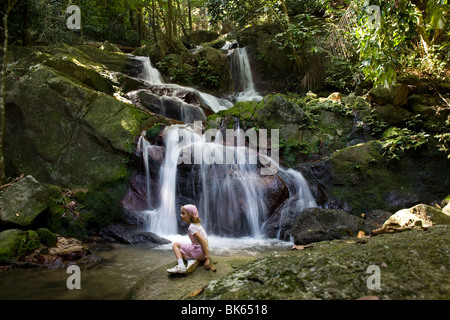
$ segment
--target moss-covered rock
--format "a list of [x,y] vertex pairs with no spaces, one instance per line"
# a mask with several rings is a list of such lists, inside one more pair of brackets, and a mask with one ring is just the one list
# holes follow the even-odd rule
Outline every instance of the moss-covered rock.
[[65,237],[72,237],[84,240],[87,240],[90,234],[99,232],[103,228],[113,223],[122,221],[123,217],[123,209],[119,203],[125,193],[126,184],[119,184],[106,189],[79,191],[75,193],[68,189],[64,189],[54,185],[45,184],[50,196],[50,203],[48,212],[46,216],[45,223],[50,231]]
[[2,264],[11,262],[13,258],[15,258],[19,249],[21,243],[23,231],[16,229],[9,229],[0,233],[0,263]]
[[21,257],[32,252],[37,249],[41,246],[41,240],[37,231],[29,230],[25,231],[17,229],[10,229],[0,232],[0,264],[16,262]]
[[110,52],[117,52],[121,53],[123,51],[116,45],[111,43],[107,40],[103,42],[101,47],[99,48],[102,50],[104,50]]
[[49,247],[53,247],[56,246],[57,242],[57,236],[53,233],[47,228],[38,228],[36,231],[39,237],[41,243]]
[[5,189],[0,190],[0,223],[3,224],[14,225],[24,227],[30,227],[36,220],[49,206],[49,196],[46,188],[42,185],[33,177],[29,175]]
[[407,85],[403,83],[399,83],[389,87],[379,86],[375,87],[369,91],[369,98],[373,101],[380,105],[391,104],[395,106],[401,106],[406,104],[409,92],[409,89]]
[[[276,92],[285,92],[288,85],[287,81],[289,77],[296,69],[294,61],[289,58],[289,51],[285,48],[281,48],[274,40],[275,35],[282,32],[280,26],[270,24],[264,25],[255,25],[242,29],[238,32],[237,37],[240,47],[248,47],[251,59],[255,71],[254,78],[264,78],[263,83],[270,84],[268,91],[273,91],[274,87]],[[263,86],[256,86],[258,88]]]
[[431,145],[425,145],[419,151],[411,150],[405,153],[401,159],[394,163],[388,164],[383,155],[385,151],[380,141],[374,140],[345,148],[333,154],[327,159],[317,164],[313,164],[306,170],[309,177],[322,188],[323,192],[330,197],[323,202],[318,200],[318,204],[333,208],[340,208],[355,215],[359,215],[374,210],[384,210],[392,213],[403,208],[412,206],[418,203],[431,203],[445,197],[447,190],[444,186],[449,184],[448,178],[450,170],[450,163],[445,159],[445,155],[440,153]]
[[265,96],[263,100],[259,102],[250,101],[237,103],[231,108],[208,117],[207,122],[208,127],[228,127],[233,126],[235,119],[239,119],[240,126],[244,131],[251,128],[260,129],[278,129],[280,140],[280,158],[282,164],[288,166],[295,165],[305,160],[329,155],[336,150],[346,147],[353,131],[353,117],[351,112],[344,106],[327,100],[322,102],[317,99],[307,103],[302,98],[279,94]]
[[[347,300],[356,299],[366,296],[376,296],[383,300],[414,299],[441,300],[449,299],[450,284],[447,274],[450,267],[450,261],[446,253],[449,249],[450,234],[447,226],[434,226],[425,231],[417,230],[368,238],[363,241],[334,240],[315,243],[312,248],[302,250],[274,254],[251,262],[239,268],[234,272],[222,278],[210,282],[196,299],[286,300],[291,299],[343,299]],[[374,279],[378,275],[379,286],[374,286]]]
[[172,268],[174,264],[166,265],[150,272],[135,284],[126,295],[124,299],[131,300],[160,300],[189,299],[190,293],[205,286],[211,281],[219,279],[245,263],[255,259],[251,257],[235,257],[221,257],[213,258],[217,271],[213,272],[204,269],[203,265],[198,266],[195,272],[186,275],[171,275],[167,273],[166,269]]
[[99,66],[85,64],[86,60],[83,61],[75,56],[71,56],[66,53],[48,54],[46,53],[36,52],[37,59],[35,60],[42,62],[42,64],[50,67],[69,76],[71,78],[80,82],[80,84],[86,85],[91,88],[111,95],[114,91],[113,86],[114,82],[104,76],[99,72],[103,69]]
[[296,218],[291,231],[295,244],[303,245],[320,241],[355,237],[359,231],[363,231],[368,234],[374,228],[370,224],[360,217],[353,216],[341,210],[314,208],[310,208],[301,212],[297,218]]
[[197,66],[197,71],[196,76],[203,87],[209,91],[213,91],[222,94],[228,94],[232,92],[232,81],[231,72],[224,53],[219,50],[212,47],[204,47],[196,52],[194,56]]
[[191,32],[190,32],[188,36],[189,39],[184,40],[190,40],[194,46],[198,45],[216,40],[219,36],[220,35],[216,32],[204,30],[195,30]]
[[151,115],[143,112],[130,104],[122,102],[109,95],[92,90],[70,79],[70,75],[66,76],[46,66],[35,64],[17,80],[14,75],[20,70],[14,70],[7,79],[8,94],[6,100],[6,110],[8,119],[6,153],[7,172],[9,176],[16,176],[23,172],[32,173],[39,181],[68,186],[80,186],[97,185],[101,182],[116,181],[124,178],[128,175],[127,158],[133,151],[135,138],[140,132]]
[[387,105],[377,106],[375,108],[375,113],[378,114],[381,120],[386,122],[389,125],[397,125],[404,122],[405,120],[411,116],[410,112],[400,107],[396,107],[390,104],[385,104]]

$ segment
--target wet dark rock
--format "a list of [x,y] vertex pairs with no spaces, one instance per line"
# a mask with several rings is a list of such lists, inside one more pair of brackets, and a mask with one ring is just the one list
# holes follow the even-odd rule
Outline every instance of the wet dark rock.
[[434,201],[443,199],[447,194],[447,189],[442,187],[449,184],[450,164],[443,153],[438,152],[433,145],[427,145],[419,151],[412,151],[406,152],[401,159],[389,165],[383,157],[383,151],[380,140],[372,140],[372,141],[345,148],[336,152],[329,157],[320,162],[304,166],[304,171],[317,195],[318,205],[333,209],[340,209],[357,216],[376,210],[380,210],[393,213],[406,207],[410,207],[420,203],[430,203]]
[[296,218],[291,231],[294,239],[294,243],[303,245],[315,242],[328,240],[339,239],[354,237],[361,231],[368,233],[374,228],[362,218],[351,215],[341,210],[314,208],[310,208],[301,212],[299,216]]
[[123,224],[117,223],[119,224],[113,224],[103,229],[102,232],[104,239],[109,241],[122,243],[125,244],[153,243],[158,244],[167,244],[171,242],[166,239],[160,237],[154,233],[145,231],[139,230],[134,227]]

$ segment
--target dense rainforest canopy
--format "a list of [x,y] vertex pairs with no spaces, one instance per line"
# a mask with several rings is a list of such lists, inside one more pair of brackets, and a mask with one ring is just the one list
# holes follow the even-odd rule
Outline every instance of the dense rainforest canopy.
[[[305,68],[306,56],[320,53],[327,55],[337,50],[344,51],[340,61],[335,62],[336,72],[351,71],[354,75],[361,71],[366,79],[382,83],[393,83],[396,73],[408,69],[438,77],[445,75],[450,54],[448,39],[450,30],[449,16],[450,14],[448,0],[415,0],[411,1],[397,0],[358,0],[354,1],[344,0],[333,1],[329,0],[180,0],[60,0],[2,0],[0,10],[4,17],[8,6],[15,4],[8,17],[9,31],[9,42],[23,45],[65,42],[70,44],[85,41],[107,41],[124,46],[136,47],[157,41],[161,35],[169,40],[188,38],[193,30],[210,30],[229,35],[248,26],[268,23],[279,26],[276,40],[279,46],[289,48],[292,60],[296,61],[300,74]],[[81,29],[75,30],[65,27],[70,14],[66,11],[69,5],[77,5],[81,11]],[[319,18],[323,18],[320,23],[313,23]],[[4,31],[0,35],[4,41]]]

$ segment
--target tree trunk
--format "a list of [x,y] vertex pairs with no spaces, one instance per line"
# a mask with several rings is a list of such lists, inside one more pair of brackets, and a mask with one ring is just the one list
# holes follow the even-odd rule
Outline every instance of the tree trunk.
[[168,41],[168,31],[167,31],[169,28],[168,20],[167,16],[164,11],[163,7],[162,0],[158,0],[159,9],[161,16],[163,20],[163,23],[165,31],[165,37]]
[[24,46],[27,46],[31,44],[31,42],[29,34],[29,20],[28,3],[25,1],[23,4],[23,12],[22,16],[23,20],[23,27],[22,42]]
[[287,9],[286,4],[284,0],[281,0],[285,17],[286,19],[286,27],[288,27],[284,30],[287,32],[291,46],[290,44],[291,51],[295,61],[298,72],[301,73],[303,70],[300,55],[299,57],[298,53],[293,46],[294,42],[293,36],[289,30],[290,24],[290,22]]
[[140,47],[142,42],[143,36],[142,19],[142,9],[137,9],[137,24],[138,42],[138,47]]
[[4,154],[4,149],[6,130],[6,114],[5,101],[6,93],[5,95],[6,86],[5,82],[6,82],[7,57],[8,35],[7,22],[8,16],[6,13],[3,18],[4,38],[3,57],[2,78],[0,104],[0,117],[1,123],[0,121],[1,126],[0,137],[0,186],[6,183],[5,165]]
[[188,34],[186,30],[185,23],[185,16],[184,16],[181,8],[180,1],[178,0],[176,0],[178,13],[180,21],[180,25],[182,32],[184,36],[184,37],[188,38]]
[[0,126],[1,124],[0,133],[0,184],[6,183],[5,163],[4,156],[4,150],[6,130],[6,108],[5,104],[6,94],[6,81],[7,63],[8,41],[8,17],[13,8],[18,0],[8,0],[8,6],[6,12],[3,17],[4,42],[3,53],[2,82],[0,88]]
[[169,43],[173,42],[172,41],[172,37],[173,27],[172,25],[173,21],[172,4],[172,0],[168,0],[168,4],[167,23],[167,35]]
[[152,0],[152,12],[151,16],[152,30],[153,37],[155,44],[156,44],[158,40],[157,37],[157,17],[155,4],[155,0]]
[[191,33],[193,29],[192,14],[191,1],[188,1],[188,12],[189,28],[189,33]]

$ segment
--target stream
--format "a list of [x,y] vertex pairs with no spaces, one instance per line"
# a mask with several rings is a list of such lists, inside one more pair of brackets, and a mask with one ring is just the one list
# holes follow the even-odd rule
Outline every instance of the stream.
[[[68,289],[66,281],[72,274],[66,272],[66,267],[54,268],[34,268],[28,269],[18,268],[0,272],[0,299],[17,300],[111,300],[122,299],[133,285],[153,269],[172,263],[176,263],[171,244],[156,246],[152,244],[125,245],[119,244],[114,244],[107,250],[92,250],[92,254],[101,257],[101,261],[80,265],[81,275],[81,289]],[[278,251],[284,251],[292,248],[292,243],[274,239],[256,238],[227,238],[213,236],[209,237],[212,256],[229,256],[236,255],[258,257]],[[188,237],[180,235],[165,236],[172,241],[188,241]]]

